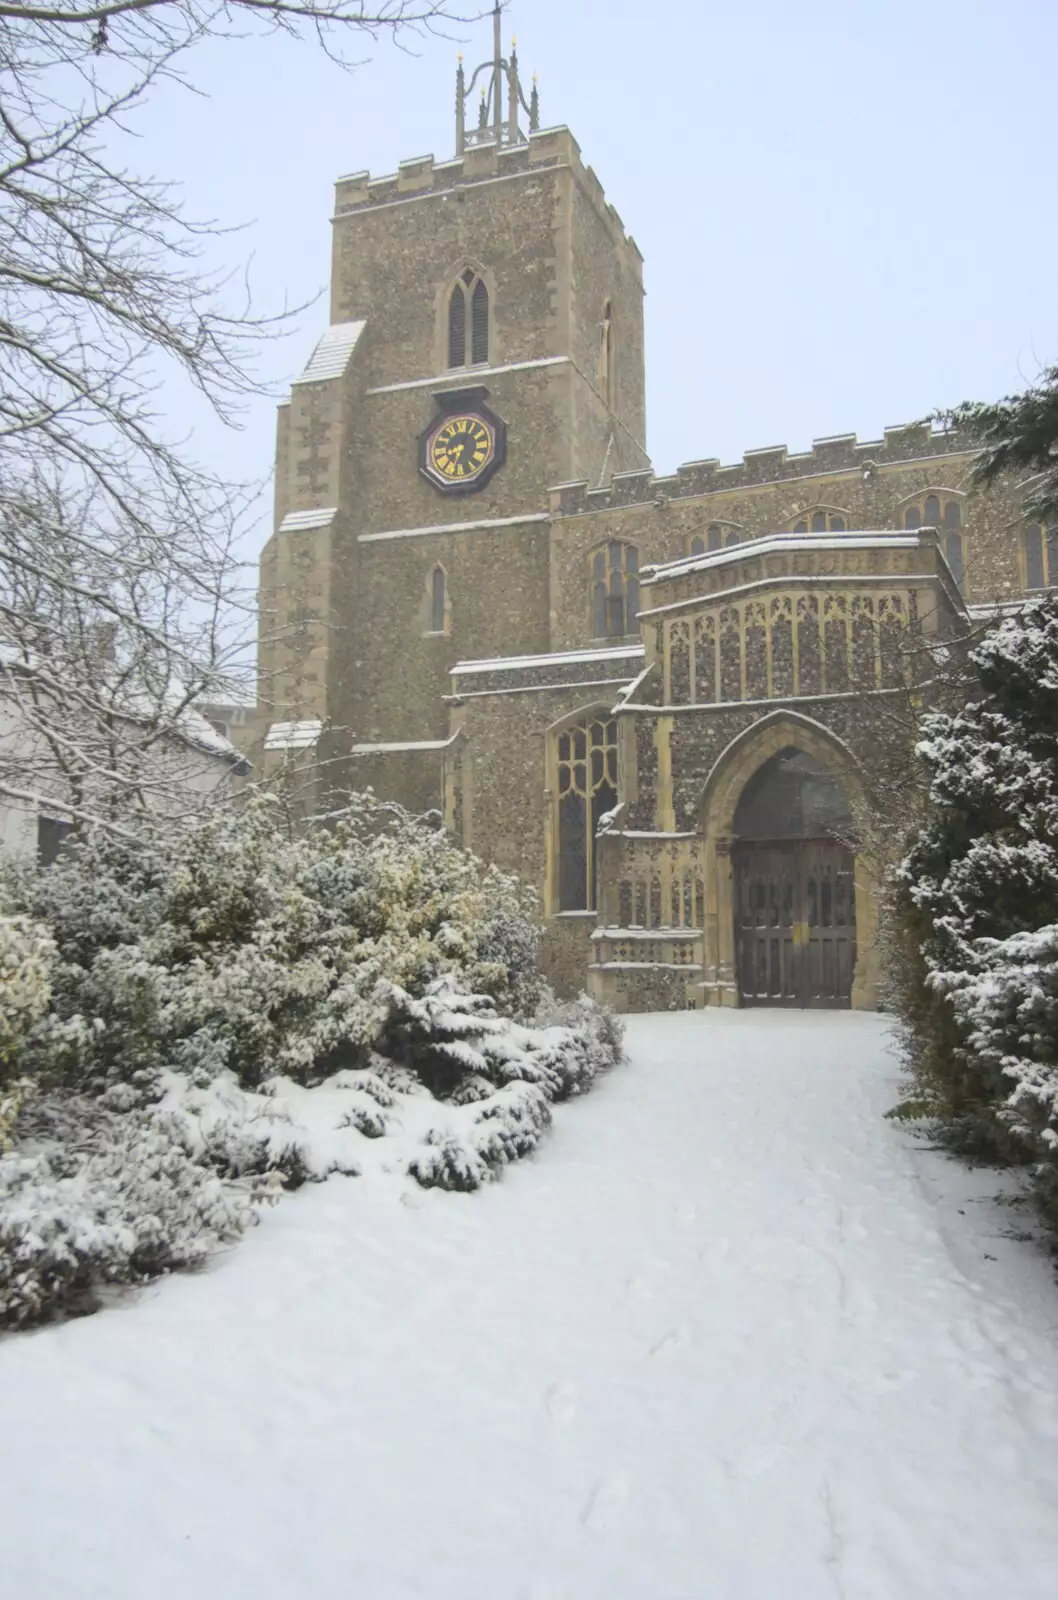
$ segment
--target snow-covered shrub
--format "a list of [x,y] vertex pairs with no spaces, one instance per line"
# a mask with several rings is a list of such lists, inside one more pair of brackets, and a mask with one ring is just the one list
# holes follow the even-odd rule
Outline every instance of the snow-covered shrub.
[[169,1066],[205,1082],[227,1069],[248,1086],[280,1074],[305,1082],[363,1062],[386,1022],[385,981],[416,994],[442,973],[458,977],[468,989],[488,996],[502,1014],[526,1015],[542,993],[532,962],[536,937],[533,897],[514,880],[459,850],[447,835],[360,796],[336,825],[290,836],[278,807],[265,801],[209,818],[182,835],[153,841],[150,848],[97,836],[69,845],[52,869],[16,876],[9,889],[26,911],[45,923],[56,944],[51,1016],[26,1036],[27,1060],[47,1080],[96,1093],[116,1082],[142,1083]]
[[[291,834],[278,807],[257,799],[240,812],[213,814],[187,831],[141,841],[96,836],[71,841],[51,869],[10,871],[6,893],[25,920],[15,923],[25,956],[8,962],[36,998],[9,1007],[30,1098],[12,1083],[0,1103],[0,1190],[0,1326],[91,1308],[100,1289],[197,1262],[248,1224],[253,1199],[336,1173],[356,1175],[371,1167],[413,1176],[423,1186],[474,1189],[536,1146],[551,1120],[551,1103],[581,1092],[620,1055],[620,1029],[588,999],[558,1007],[537,974],[535,899],[514,880],[459,850],[447,835],[362,796],[336,824]],[[46,956],[49,988],[32,987]]]
[[45,928],[24,916],[0,916],[0,1088],[17,1074],[21,1047],[28,1031],[47,1011],[51,997],[50,970],[55,947]]
[[413,997],[395,985],[386,986],[389,1013],[380,1048],[411,1070],[433,1097],[472,1112],[461,1137],[445,1125],[431,1131],[407,1169],[423,1186],[473,1190],[504,1165],[534,1149],[551,1122],[551,1104],[585,1091],[598,1075],[620,1059],[622,1032],[615,1019],[587,997],[561,1008],[551,1002],[545,1027],[529,1027],[498,1015],[488,997],[462,992],[448,976],[431,982],[423,996]]
[[144,1110],[118,1114],[80,1096],[37,1111],[37,1121],[50,1121],[49,1137],[29,1142],[0,1158],[0,1327],[20,1326],[95,1309],[103,1286],[136,1283],[174,1269],[198,1265],[217,1247],[238,1237],[255,1218],[250,1191],[226,1183],[191,1157],[162,1121]]
[[902,868],[906,969],[898,996],[907,1038],[913,1085],[903,1112],[934,1117],[945,1137],[957,1147],[1010,1160],[1032,1158],[1058,1175],[1058,1138],[1052,1137],[1051,1077],[1058,1054],[1054,929],[1058,921],[1058,601],[1046,597],[1003,621],[972,653],[984,694],[959,715],[926,717],[919,754],[930,774],[932,815],[915,841]]

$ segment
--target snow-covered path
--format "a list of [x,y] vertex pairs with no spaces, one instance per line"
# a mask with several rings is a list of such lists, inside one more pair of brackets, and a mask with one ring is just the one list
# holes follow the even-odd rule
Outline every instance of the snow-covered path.
[[19,1600],[614,1600],[1047,1600],[1058,1594],[1058,1289],[1041,1254],[1007,1235],[1012,1216],[987,1200],[996,1176],[965,1173],[882,1120],[896,1077],[880,1019],[856,1015],[732,1013],[635,1018],[628,1031],[632,1059],[585,1100],[559,1110],[552,1139],[490,1190],[466,1198],[338,1179],[285,1200],[241,1247],[204,1275],[171,1280],[89,1320],[0,1342],[0,1583]]

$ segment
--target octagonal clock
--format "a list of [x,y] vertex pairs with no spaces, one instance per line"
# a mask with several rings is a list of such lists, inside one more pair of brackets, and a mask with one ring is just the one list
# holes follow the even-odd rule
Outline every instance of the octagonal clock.
[[439,413],[419,437],[419,471],[440,493],[457,495],[474,493],[483,488],[506,459],[506,425],[486,403],[488,391],[482,385],[469,389],[443,392],[435,395]]

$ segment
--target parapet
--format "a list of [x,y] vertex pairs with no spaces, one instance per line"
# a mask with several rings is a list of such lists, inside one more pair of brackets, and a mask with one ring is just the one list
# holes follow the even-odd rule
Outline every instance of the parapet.
[[640,256],[634,240],[626,233],[619,214],[607,200],[595,170],[582,164],[578,142],[566,126],[558,126],[533,132],[517,143],[476,142],[454,159],[438,162],[431,153],[401,161],[396,173],[373,178],[366,170],[340,177],[335,184],[334,221],[377,206],[417,196],[441,193],[491,180],[561,166],[572,167],[599,214],[606,219],[616,236]]
[[715,457],[683,464],[674,474],[658,477],[648,468],[614,475],[607,486],[592,489],[586,481],[559,485],[550,490],[550,511],[553,516],[571,516],[667,500],[692,498],[721,490],[749,488],[828,473],[879,467],[931,457],[973,453],[975,447],[952,431],[934,430],[928,421],[887,428],[881,440],[859,441],[855,433],[816,439],[808,452],[790,453],[784,445],[746,451],[740,464],[722,465]]

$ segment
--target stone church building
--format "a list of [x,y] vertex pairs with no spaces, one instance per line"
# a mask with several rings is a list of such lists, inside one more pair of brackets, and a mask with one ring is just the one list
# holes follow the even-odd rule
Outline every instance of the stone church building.
[[[875,1001],[875,877],[858,840],[872,803],[887,705],[908,694],[909,664],[967,626],[970,612],[1048,585],[1058,540],[1023,520],[1016,494],[969,492],[970,451],[924,424],[888,430],[880,441],[825,437],[803,454],[757,448],[733,466],[704,458],[658,478],[646,457],[642,256],[567,127],[540,128],[535,87],[527,99],[514,51],[503,56],[497,18],[494,56],[472,75],[458,68],[455,157],[417,156],[381,178],[360,171],[336,182],[330,324],[278,414],[275,530],[261,557],[259,662],[266,770],[295,765],[320,807],[342,789],[367,787],[418,812],[437,810],[464,846],[539,887],[545,965],[560,992],[586,987],[622,1010],[750,1004],[872,1007]],[[464,108],[484,88],[471,127]]]

